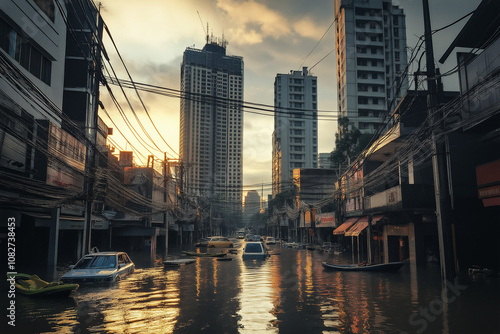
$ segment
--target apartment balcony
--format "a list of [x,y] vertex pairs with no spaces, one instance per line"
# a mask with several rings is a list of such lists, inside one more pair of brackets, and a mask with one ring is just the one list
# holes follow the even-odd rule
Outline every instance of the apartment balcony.
[[371,87],[370,88],[366,90],[362,90],[358,88],[358,96],[362,96],[367,98],[371,98],[373,97],[385,99],[386,98],[385,91],[385,87],[381,86],[379,87],[377,91],[373,91]]
[[364,40],[357,39],[355,43],[356,46],[359,47],[363,46],[368,47],[377,47],[375,46],[381,47],[385,47],[385,45],[384,41],[373,41],[369,38],[367,38]]
[[374,195],[365,197],[364,200],[364,213],[390,212],[406,210],[416,210],[418,211],[435,210],[435,202],[434,189],[432,185],[414,184],[403,184],[383,191]]
[[358,76],[357,81],[358,84],[362,84],[381,85],[385,85],[385,80],[384,76],[380,75],[378,76],[382,77],[378,79],[374,79],[370,76],[363,78],[365,77]]
[[373,13],[367,12],[363,13],[356,13],[355,16],[355,20],[358,21],[364,21],[379,22],[379,24],[382,24],[383,22],[383,16],[381,15],[373,15]]
[[369,35],[367,36],[372,36],[381,34],[382,35],[384,34],[384,30],[382,26],[380,25],[379,25],[376,27],[370,27],[369,23],[364,26],[361,25],[357,26],[356,25],[355,32],[358,33],[363,33]]

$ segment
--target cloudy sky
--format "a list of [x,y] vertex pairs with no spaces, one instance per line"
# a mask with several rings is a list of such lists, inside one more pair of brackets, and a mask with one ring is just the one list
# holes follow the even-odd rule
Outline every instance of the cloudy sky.
[[[318,109],[324,111],[319,115],[336,116],[337,104],[335,52],[322,59],[335,49],[335,36],[333,27],[328,30],[334,19],[333,0],[161,0],[101,0],[102,6],[101,13],[133,79],[138,82],[175,89],[180,88],[180,67],[183,53],[187,47],[195,47],[200,49],[204,46],[206,25],[209,24],[209,33],[217,37],[224,36],[228,43],[227,54],[244,57],[244,101],[273,105],[273,85],[276,74],[299,69],[303,66],[313,67],[312,74],[318,76]],[[169,158],[178,158],[179,136],[179,99],[141,92],[141,97],[151,118],[162,135],[163,140],[156,132],[134,92],[126,92],[145,130],[136,121],[118,87],[113,87],[113,91],[128,115],[133,127],[137,129],[142,138],[148,141],[145,131],[155,141],[161,152],[152,143],[142,145],[137,138],[131,135],[124,121],[106,92],[102,93],[101,99],[115,124],[100,113],[108,125],[121,131],[129,140],[131,144],[126,143],[118,131],[114,130],[113,139],[118,149],[131,150],[131,145],[145,156],[153,154],[161,159],[166,151]],[[263,183],[265,195],[270,192],[271,174],[271,139],[273,128],[273,117],[246,113],[244,117],[244,190],[260,189]],[[476,8],[481,0],[435,0],[430,2],[432,28],[437,29],[448,25]],[[400,0],[392,2],[403,8],[406,14],[407,36],[407,45],[412,48],[423,33],[422,0]],[[330,152],[334,147],[334,141],[337,125],[335,121],[324,119],[319,121],[319,152]],[[465,22],[465,20],[434,35],[435,57],[439,59]],[[118,77],[128,79],[109,38],[105,37],[104,43]],[[458,90],[455,76],[445,79],[445,90]],[[456,66],[455,59],[452,55],[444,66],[439,64],[443,72]],[[138,155],[136,163],[145,165],[145,160]]]

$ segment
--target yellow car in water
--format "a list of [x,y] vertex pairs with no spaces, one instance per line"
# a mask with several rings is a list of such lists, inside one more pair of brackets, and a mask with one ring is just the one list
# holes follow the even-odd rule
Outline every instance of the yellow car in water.
[[215,237],[210,237],[208,242],[207,247],[212,248],[232,248],[234,245],[232,241],[225,237],[217,236],[213,236]]

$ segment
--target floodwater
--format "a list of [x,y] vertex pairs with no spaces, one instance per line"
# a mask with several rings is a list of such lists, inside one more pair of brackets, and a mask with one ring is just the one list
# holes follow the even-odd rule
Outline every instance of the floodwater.
[[413,268],[407,263],[400,271],[393,273],[347,272],[325,271],[321,265],[322,261],[348,263],[352,258],[315,251],[285,248],[278,245],[271,249],[276,254],[264,261],[243,261],[240,254],[232,255],[233,261],[218,261],[214,258],[198,258],[195,263],[169,270],[162,266],[138,268],[131,277],[109,286],[82,286],[68,298],[42,299],[16,295],[16,327],[8,326],[4,316],[1,333],[398,333],[500,333],[500,279],[496,277],[463,277],[457,281],[443,285],[439,276],[439,267],[435,265]]

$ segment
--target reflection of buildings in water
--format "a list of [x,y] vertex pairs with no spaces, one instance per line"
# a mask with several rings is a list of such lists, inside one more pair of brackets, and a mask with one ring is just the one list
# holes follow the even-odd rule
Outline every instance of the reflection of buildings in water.
[[306,251],[306,256],[304,265],[306,266],[304,268],[305,272],[305,286],[306,298],[311,298],[314,294],[314,286],[313,275],[312,252],[308,251],[307,253]]
[[[179,306],[179,272],[169,271],[164,279],[158,281],[155,276],[143,277],[138,274],[132,276],[114,287],[94,288],[79,294],[75,297],[78,303],[77,318],[82,328],[91,329],[94,321],[100,332],[119,333],[129,332],[132,323],[137,328],[147,328],[152,332],[173,332],[180,311]],[[145,288],[140,288],[142,283]],[[78,325],[73,328],[78,330]],[[125,290],[128,293],[120,293]],[[65,318],[59,318],[62,322]]]
[[281,274],[281,267],[282,269],[281,261],[273,261],[271,268],[271,280],[272,298],[273,308],[270,313],[277,319],[273,323],[274,327],[279,327],[280,320],[278,320],[278,316],[284,313],[282,305],[281,286],[283,280],[283,276]]
[[[327,299],[331,301],[331,307],[325,310],[333,309],[336,315],[336,320],[332,323],[340,332],[361,333],[368,333],[372,332],[374,328],[390,331],[397,330],[398,326],[403,326],[408,324],[408,318],[402,319],[399,324],[389,321],[389,319],[395,320],[393,316],[395,314],[402,313],[401,308],[409,307],[411,300],[411,291],[408,291],[408,287],[407,282],[399,281],[394,275],[386,277],[364,273],[355,273],[335,272],[330,275],[331,284],[334,287]],[[408,317],[412,313],[408,311]]]
[[240,283],[240,293],[238,297],[240,302],[240,307],[237,313],[240,318],[238,324],[241,333],[248,332],[264,331],[272,333],[277,333],[279,328],[269,329],[277,320],[273,313],[274,308],[273,301],[273,284],[272,267],[270,261],[244,261],[241,266]]

